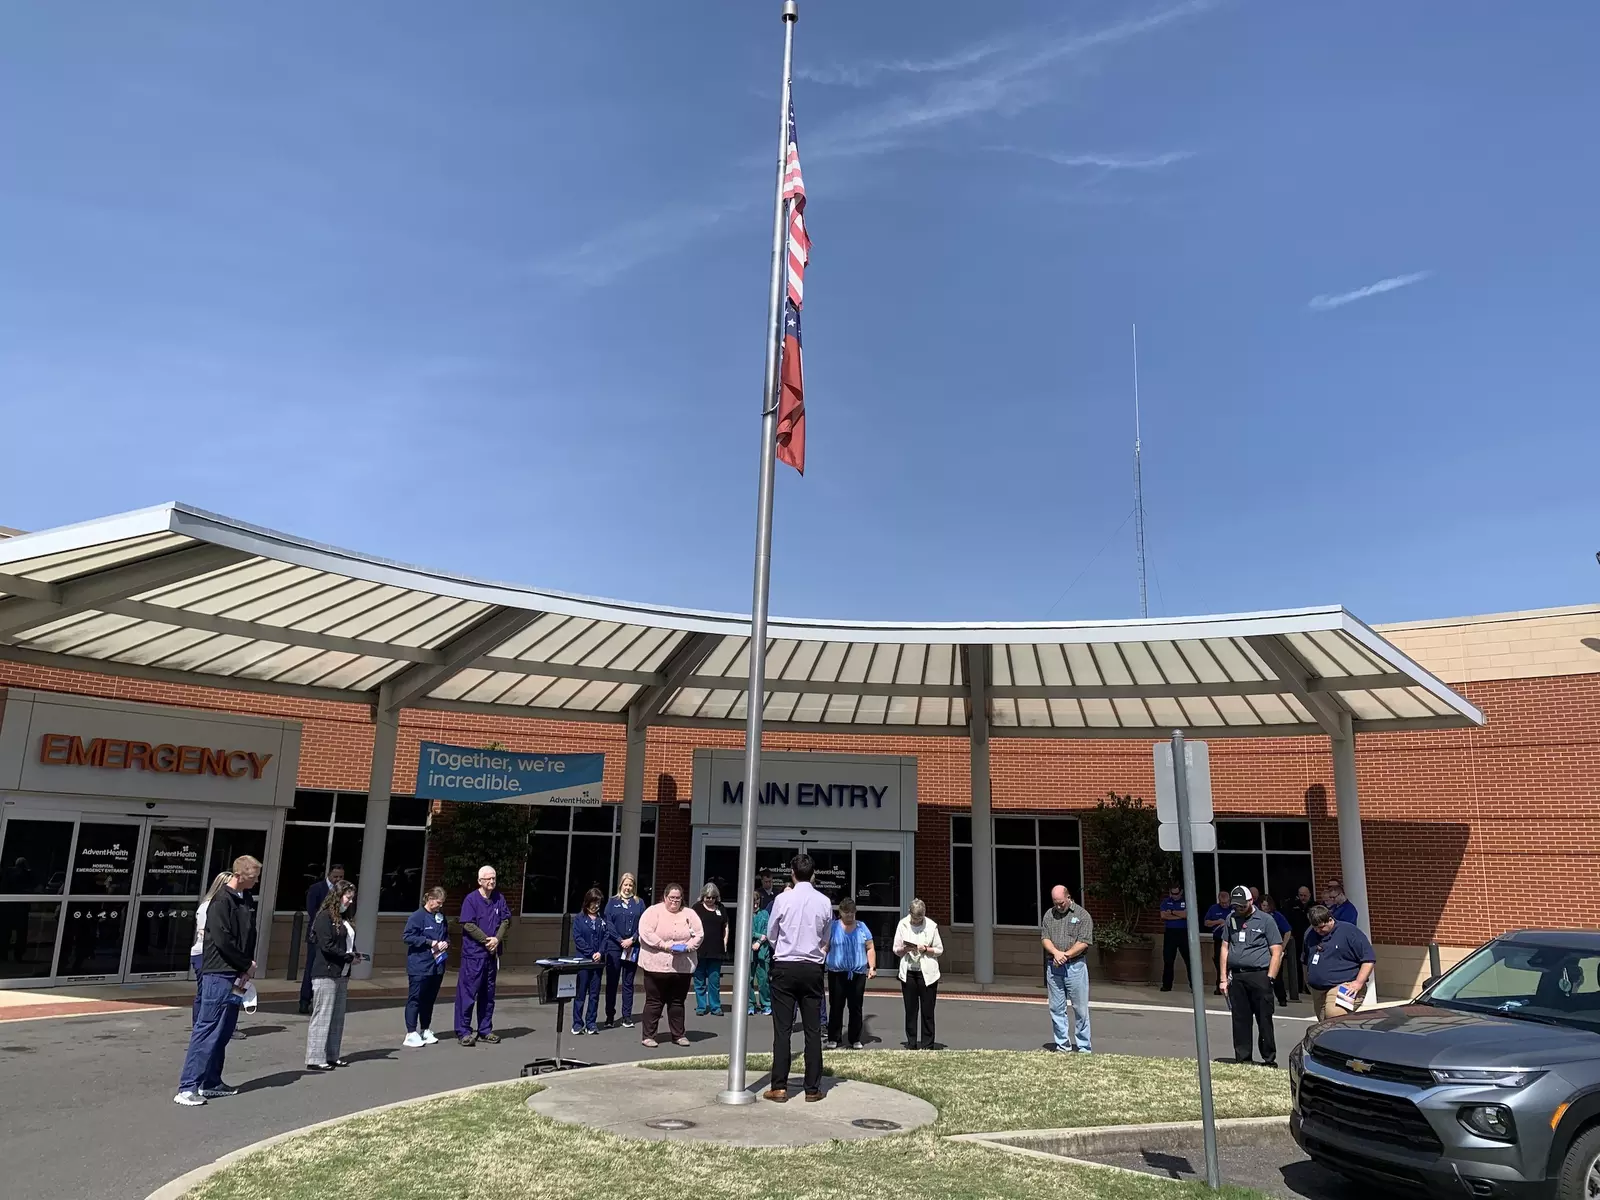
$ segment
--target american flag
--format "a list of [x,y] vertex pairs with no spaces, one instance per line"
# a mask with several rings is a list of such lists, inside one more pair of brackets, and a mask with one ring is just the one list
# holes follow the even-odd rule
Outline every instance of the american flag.
[[806,195],[799,157],[794,111],[791,101],[787,122],[787,147],[782,195],[789,212],[786,243],[787,285],[784,307],[782,359],[777,438],[777,457],[803,474],[805,459],[805,413],[799,312],[803,305],[804,272],[809,259],[810,241],[804,222]]

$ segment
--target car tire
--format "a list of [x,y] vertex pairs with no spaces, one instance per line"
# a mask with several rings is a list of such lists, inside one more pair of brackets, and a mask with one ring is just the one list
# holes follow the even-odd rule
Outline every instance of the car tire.
[[1587,1184],[1592,1172],[1600,1182],[1600,1126],[1587,1130],[1575,1140],[1565,1156],[1558,1178],[1556,1193],[1557,1200],[1586,1200],[1590,1193]]

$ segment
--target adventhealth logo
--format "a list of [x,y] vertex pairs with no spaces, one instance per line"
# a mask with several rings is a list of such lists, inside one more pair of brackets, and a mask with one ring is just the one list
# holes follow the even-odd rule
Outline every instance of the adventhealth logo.
[[[889,787],[840,783],[822,784],[800,783],[793,785],[794,802],[797,806],[850,808],[857,807],[881,809]],[[768,782],[762,789],[759,803],[766,805],[791,803],[791,783]],[[727,804],[741,804],[743,800],[743,782],[735,783],[725,781],[722,786],[722,803]]]

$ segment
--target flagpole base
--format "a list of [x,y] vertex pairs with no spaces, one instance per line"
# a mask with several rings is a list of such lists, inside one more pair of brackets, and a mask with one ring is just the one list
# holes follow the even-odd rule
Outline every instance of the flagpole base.
[[757,1099],[756,1093],[746,1089],[738,1090],[725,1090],[718,1093],[716,1097],[716,1103],[728,1106],[744,1106],[753,1105]]

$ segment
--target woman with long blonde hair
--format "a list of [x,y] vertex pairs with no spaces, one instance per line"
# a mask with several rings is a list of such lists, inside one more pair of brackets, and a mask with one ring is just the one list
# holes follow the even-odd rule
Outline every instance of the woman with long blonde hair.
[[602,913],[607,929],[604,953],[605,969],[606,1028],[617,1027],[616,1006],[619,977],[622,985],[622,1028],[632,1028],[635,979],[639,955],[638,925],[645,908],[644,901],[636,895],[637,883],[634,874],[625,872],[620,879],[617,893],[607,903]]

